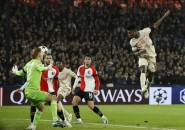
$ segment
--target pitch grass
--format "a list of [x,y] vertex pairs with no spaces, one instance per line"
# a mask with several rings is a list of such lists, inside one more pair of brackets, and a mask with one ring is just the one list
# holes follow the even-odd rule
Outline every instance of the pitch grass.
[[[96,115],[86,106],[80,106],[81,116],[85,124],[81,125],[73,124],[73,128],[63,128],[63,129],[67,130],[71,129],[72,130],[169,130],[173,129],[178,130],[185,130],[185,105],[176,105],[160,106],[138,105],[101,105],[99,107],[109,119],[110,125],[106,127],[102,124],[100,118]],[[0,130],[25,130],[29,123],[29,106],[4,106],[0,108]],[[51,120],[51,114],[50,107],[46,105],[45,111],[43,114],[42,119],[37,128],[37,130],[57,130],[62,128],[52,128],[50,120]],[[72,113],[72,106],[67,105],[66,108]]]

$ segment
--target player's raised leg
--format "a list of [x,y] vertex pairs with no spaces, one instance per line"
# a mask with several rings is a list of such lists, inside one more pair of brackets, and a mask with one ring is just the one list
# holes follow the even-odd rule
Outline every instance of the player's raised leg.
[[146,99],[148,96],[148,88],[146,87],[148,87],[146,83],[147,83],[147,76],[146,78],[147,74],[148,63],[147,59],[143,58],[139,58],[139,66],[141,74],[140,75],[140,82],[141,90],[142,96],[143,94]]
[[149,62],[147,74],[147,87],[148,89],[151,85],[153,81],[155,72],[156,72],[156,58],[155,57],[151,57],[149,60]]
[[147,90],[146,81],[146,66],[141,66],[140,69],[141,72],[140,77],[140,83],[142,92],[146,91]]
[[149,91],[149,89],[152,84],[154,76],[154,72],[152,72],[148,71],[147,74],[147,78],[146,85],[148,89]]
[[44,107],[43,103],[46,101],[51,102],[52,116],[54,120],[53,122],[53,126],[55,127],[61,125],[57,120],[58,120],[57,115],[57,105],[56,96],[54,95],[50,95],[49,93],[36,90],[28,90],[24,92],[26,93],[25,94],[28,99],[30,99],[37,108],[38,109],[35,114],[33,122],[34,127],[32,128],[36,128],[36,126],[40,120]]

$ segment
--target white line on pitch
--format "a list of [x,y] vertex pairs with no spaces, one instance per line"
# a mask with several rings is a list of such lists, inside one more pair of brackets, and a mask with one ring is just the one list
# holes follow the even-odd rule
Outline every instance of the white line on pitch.
[[[108,124],[108,126],[116,127],[125,128],[131,128],[142,129],[157,130],[175,130],[177,129],[167,128],[156,128],[152,127],[140,126],[128,125],[124,125],[112,124]],[[30,119],[0,119],[1,120],[15,120],[19,121],[23,120],[30,121]],[[83,123],[86,124],[93,125],[97,125],[104,126],[104,124],[96,123]],[[52,122],[52,120],[47,120],[43,119],[39,121],[48,122]]]
[[[109,124],[109,126],[117,127],[128,128],[133,128],[144,129],[157,130],[175,130],[177,129],[165,128],[151,128],[144,126],[140,126],[126,125],[119,125],[113,124]],[[95,123],[86,123],[84,124],[98,125],[103,125],[105,124]]]

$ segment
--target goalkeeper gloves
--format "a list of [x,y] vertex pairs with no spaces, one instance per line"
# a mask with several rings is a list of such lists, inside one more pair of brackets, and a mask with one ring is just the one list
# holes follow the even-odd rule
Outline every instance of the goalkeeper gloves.
[[18,70],[17,64],[16,66],[15,64],[12,68],[12,73],[15,74],[16,74],[16,73]]

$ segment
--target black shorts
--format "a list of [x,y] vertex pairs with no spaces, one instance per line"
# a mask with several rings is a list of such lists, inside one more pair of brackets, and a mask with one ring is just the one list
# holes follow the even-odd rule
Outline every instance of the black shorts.
[[75,91],[75,96],[79,96],[82,100],[84,98],[86,102],[89,101],[94,101],[94,93],[92,92],[83,92],[81,89],[77,88],[78,90]]
[[49,94],[54,95],[55,95],[55,92],[49,92]]

